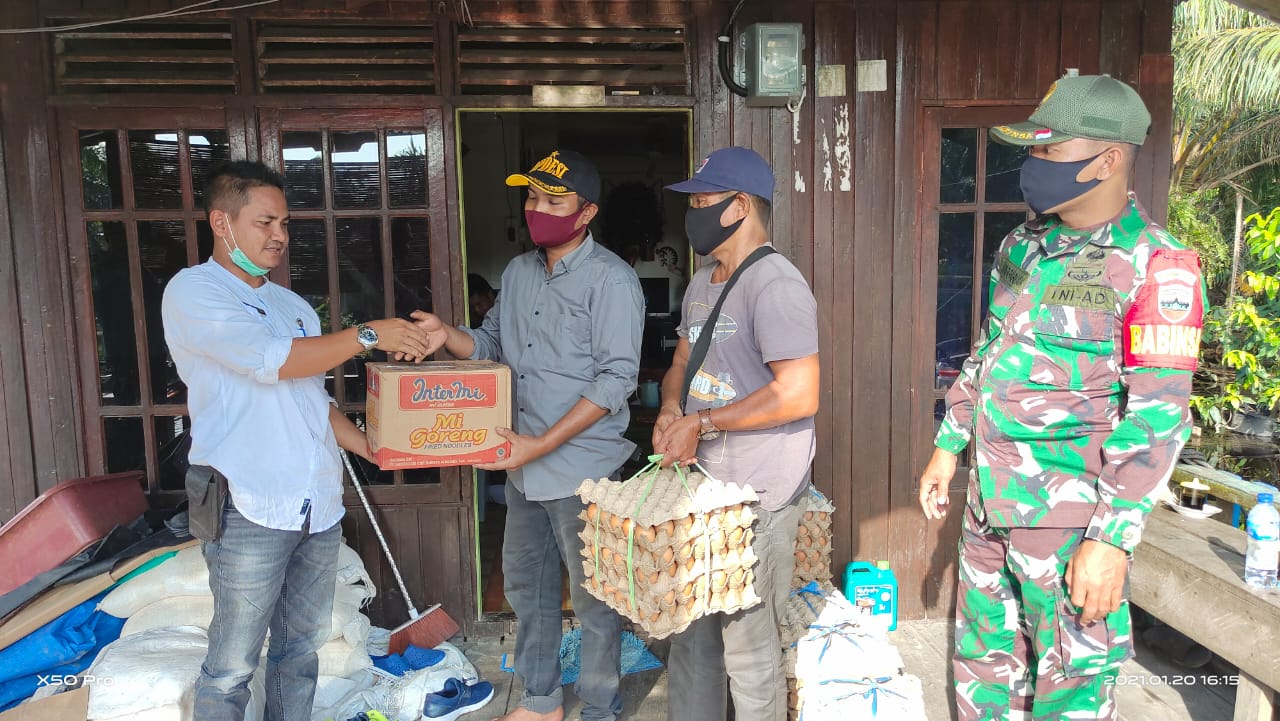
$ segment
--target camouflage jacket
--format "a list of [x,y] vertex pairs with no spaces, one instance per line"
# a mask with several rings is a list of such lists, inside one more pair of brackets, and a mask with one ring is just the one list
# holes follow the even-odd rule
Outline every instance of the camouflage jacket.
[[1111,222],[1088,233],[1065,228],[1055,216],[1040,217],[1013,230],[1002,242],[989,282],[990,309],[978,339],[946,399],[947,411],[934,444],[957,454],[974,440],[977,470],[970,487],[991,526],[1086,528],[1085,536],[1131,551],[1139,542],[1145,518],[1168,479],[1192,427],[1188,404],[1206,302],[1198,257],[1153,223],[1131,198],[1129,207]]

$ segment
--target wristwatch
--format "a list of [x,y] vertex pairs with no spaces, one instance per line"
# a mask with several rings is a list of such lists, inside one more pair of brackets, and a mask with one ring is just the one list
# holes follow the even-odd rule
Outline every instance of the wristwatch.
[[356,325],[357,333],[357,339],[364,349],[366,351],[372,350],[379,342],[379,337],[376,331],[371,327],[364,324]]
[[716,427],[711,417],[711,410],[705,408],[698,411],[698,415],[700,424],[700,428],[698,436],[699,440],[712,440],[716,438],[720,435],[720,429]]

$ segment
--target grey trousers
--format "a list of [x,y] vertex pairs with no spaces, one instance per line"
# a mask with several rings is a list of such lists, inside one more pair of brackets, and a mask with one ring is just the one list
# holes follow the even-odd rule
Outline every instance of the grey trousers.
[[515,672],[525,684],[521,705],[537,713],[548,713],[563,705],[559,656],[562,634],[562,562],[568,571],[573,611],[582,627],[581,670],[574,690],[584,703],[581,716],[584,721],[614,721],[623,708],[619,689],[622,619],[618,614],[583,588],[585,575],[580,554],[583,504],[577,496],[551,501],[530,501],[509,481],[506,487],[507,512],[503,548],[504,592],[519,621],[515,650]]
[[732,692],[736,721],[786,721],[788,701],[779,630],[780,616],[787,602],[794,565],[794,547],[800,512],[798,496],[787,506],[772,512],[757,507],[752,546],[758,558],[754,571],[754,588],[763,601],[754,607],[731,615],[717,614],[700,618],[684,631],[672,637],[668,666],[669,721],[723,721],[726,717],[726,690]]

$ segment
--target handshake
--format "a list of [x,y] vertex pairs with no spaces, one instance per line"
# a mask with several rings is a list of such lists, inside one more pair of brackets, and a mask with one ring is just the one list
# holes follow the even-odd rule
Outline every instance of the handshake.
[[411,320],[392,318],[367,322],[365,325],[373,330],[377,335],[377,341],[372,347],[385,352],[396,361],[420,362],[436,352],[443,346],[457,346],[449,341],[452,334],[465,335],[445,324],[437,315],[416,309],[410,315]]

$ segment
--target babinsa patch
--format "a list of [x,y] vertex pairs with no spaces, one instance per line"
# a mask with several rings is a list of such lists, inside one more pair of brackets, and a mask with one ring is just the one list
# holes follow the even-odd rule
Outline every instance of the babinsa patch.
[[1195,370],[1202,330],[1204,309],[1201,288],[1200,262],[1197,254],[1190,250],[1157,250],[1152,254],[1144,284],[1126,316],[1124,336],[1125,365]]

